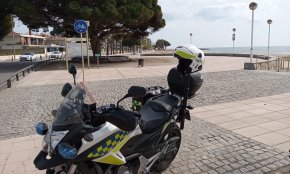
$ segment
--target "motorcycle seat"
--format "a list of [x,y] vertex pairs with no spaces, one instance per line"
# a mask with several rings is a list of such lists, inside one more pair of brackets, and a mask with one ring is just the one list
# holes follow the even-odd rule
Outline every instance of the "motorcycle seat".
[[160,96],[152,99],[147,102],[143,106],[140,111],[141,117],[139,124],[143,134],[149,134],[155,131],[160,128],[169,120],[172,110],[176,107],[178,103],[178,99],[176,97],[168,95],[163,95],[165,96]]
[[148,101],[148,104],[150,104],[153,110],[157,112],[172,112],[173,108],[176,107],[179,101],[178,100],[175,96],[169,95],[162,95],[164,96],[159,96],[152,99]]

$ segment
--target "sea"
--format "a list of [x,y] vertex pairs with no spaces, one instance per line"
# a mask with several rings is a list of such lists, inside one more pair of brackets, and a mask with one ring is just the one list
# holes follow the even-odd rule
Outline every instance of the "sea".
[[[286,54],[290,54],[290,46],[273,46],[271,47],[270,48],[270,54],[273,55]],[[233,53],[233,47],[217,47],[215,48],[207,48],[203,51],[205,52],[210,53]],[[254,51],[253,49],[254,54],[263,55],[267,55],[268,53],[268,48],[266,47],[254,47]],[[250,54],[250,47],[235,47],[235,53],[238,54],[238,53],[243,54]]]

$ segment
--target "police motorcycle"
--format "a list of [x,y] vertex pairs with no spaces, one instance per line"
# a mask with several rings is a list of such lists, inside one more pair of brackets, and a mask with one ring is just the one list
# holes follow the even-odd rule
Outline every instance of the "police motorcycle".
[[[73,174],[136,174],[159,173],[167,169],[177,154],[181,143],[181,131],[184,127],[185,118],[190,120],[189,110],[193,108],[187,104],[187,99],[192,98],[200,87],[203,81],[200,71],[204,60],[204,56],[203,52],[192,45],[175,48],[174,56],[179,59],[179,65],[175,68],[171,69],[167,77],[169,88],[168,90],[160,87],[145,88],[136,86],[130,87],[127,94],[115,104],[110,104],[105,106],[97,107],[95,99],[83,83],[76,85],[75,78],[77,72],[75,66],[71,65],[68,71],[74,76],[74,87],[68,83],[64,85],[61,93],[64,98],[58,109],[55,113],[55,117],[51,127],[44,123],[40,123],[36,124],[36,132],[40,135],[44,135],[42,149],[36,157],[34,163],[37,169],[44,170],[49,174],[60,174],[64,173]],[[140,104],[138,108],[132,105],[133,111],[126,110],[119,104],[125,99],[130,97]]]

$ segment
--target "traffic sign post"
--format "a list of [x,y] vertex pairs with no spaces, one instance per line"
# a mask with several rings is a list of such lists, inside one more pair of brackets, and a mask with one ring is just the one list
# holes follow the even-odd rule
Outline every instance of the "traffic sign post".
[[88,28],[87,22],[84,20],[77,20],[74,24],[74,28],[77,33],[80,33],[81,39],[81,50],[82,64],[83,80],[83,84],[84,82],[84,63],[83,48],[83,38],[82,34],[87,32]]
[[[87,51],[87,57],[88,69],[90,69],[90,63],[89,48],[89,35],[88,28],[86,32],[86,37]],[[87,26],[89,27],[90,25],[89,21],[85,21],[87,22]]]

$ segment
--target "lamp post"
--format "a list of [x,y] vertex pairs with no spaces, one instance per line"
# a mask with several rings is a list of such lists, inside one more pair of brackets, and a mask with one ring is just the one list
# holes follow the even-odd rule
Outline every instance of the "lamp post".
[[190,33],[190,44],[192,44],[192,33]]
[[[252,10],[252,21],[251,36],[251,52],[250,61],[252,64],[253,54],[253,39],[254,25],[254,11],[258,6],[259,5],[255,2],[251,2],[249,6],[250,10]],[[257,60],[256,58],[256,62],[257,64]]]
[[269,66],[270,61],[269,63],[270,57],[270,37],[271,25],[273,21],[270,19],[268,20],[267,21],[268,25],[269,24],[268,40],[268,71],[270,68],[270,64]]
[[12,61],[16,59],[15,56],[15,41],[14,28],[14,19],[15,15],[11,15],[11,19],[12,29],[13,43],[13,54]]
[[235,42],[236,34],[235,36],[236,28],[233,28],[233,33],[232,37],[233,43],[233,54],[235,54]]

